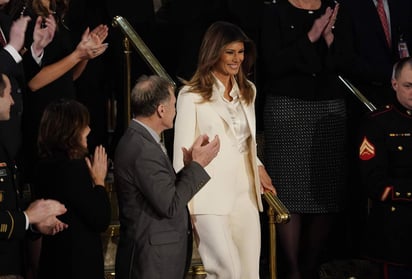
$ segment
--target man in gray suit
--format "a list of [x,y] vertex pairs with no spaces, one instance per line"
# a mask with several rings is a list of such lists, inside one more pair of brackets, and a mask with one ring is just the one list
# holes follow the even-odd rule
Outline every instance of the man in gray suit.
[[217,135],[210,143],[206,135],[199,136],[190,149],[182,148],[185,166],[180,172],[176,174],[168,157],[160,136],[164,130],[172,128],[176,111],[175,106],[176,99],[172,85],[163,78],[156,76],[142,76],[132,90],[131,99],[131,109],[134,117],[125,133],[118,144],[115,154],[115,182],[118,198],[120,217],[120,235],[116,259],[116,279],[183,279],[191,258],[192,231],[187,206],[188,201],[205,185],[210,178],[204,169],[213,159],[219,151],[220,143]]

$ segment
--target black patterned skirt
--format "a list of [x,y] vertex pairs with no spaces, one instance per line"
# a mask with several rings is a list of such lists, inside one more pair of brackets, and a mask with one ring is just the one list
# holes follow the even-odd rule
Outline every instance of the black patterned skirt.
[[265,165],[279,196],[291,213],[329,213],[342,211],[343,202],[343,192],[345,184],[345,148],[346,126],[346,113],[344,100],[340,99],[336,100],[308,101],[282,96],[267,96],[264,113],[264,159]]

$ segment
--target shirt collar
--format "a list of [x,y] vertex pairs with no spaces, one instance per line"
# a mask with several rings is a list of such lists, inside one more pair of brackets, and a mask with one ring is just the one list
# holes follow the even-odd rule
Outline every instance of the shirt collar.
[[161,141],[161,139],[159,135],[151,128],[145,124],[138,120],[133,118],[133,122],[134,121],[143,126],[150,134],[155,140],[158,143],[162,142]]
[[398,110],[399,111],[404,114],[408,115],[410,118],[412,115],[412,110],[408,109],[405,107],[396,99],[393,103],[393,104]]
[[[232,85],[232,89],[229,93],[229,95],[234,99],[232,100],[236,100],[239,98],[240,92],[236,79],[233,77],[231,77]],[[213,74],[214,77],[216,81],[215,84],[217,91],[221,99],[225,100],[224,95],[225,87],[221,81]]]

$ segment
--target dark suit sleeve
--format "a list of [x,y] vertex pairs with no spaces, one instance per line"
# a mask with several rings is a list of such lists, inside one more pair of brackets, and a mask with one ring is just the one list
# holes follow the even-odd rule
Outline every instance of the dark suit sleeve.
[[160,148],[154,143],[145,148],[140,151],[141,156],[136,161],[135,168],[136,176],[140,190],[148,202],[155,210],[159,216],[171,218],[182,210],[186,209],[187,204],[190,200],[206,183],[210,179],[205,170],[197,163],[193,162],[184,168],[176,175],[167,157],[162,152]]
[[93,188],[92,182],[86,163],[82,160],[71,160],[64,168],[61,179],[62,187],[65,192],[65,197],[67,200],[71,210],[75,211],[77,216],[82,219],[90,228],[90,229],[98,232],[102,232],[106,230],[109,224],[111,211],[110,210],[110,203],[104,187],[97,185]]
[[0,71],[1,73],[5,73],[8,75],[15,73],[19,71],[18,64],[9,53],[9,52],[2,48],[0,50]]

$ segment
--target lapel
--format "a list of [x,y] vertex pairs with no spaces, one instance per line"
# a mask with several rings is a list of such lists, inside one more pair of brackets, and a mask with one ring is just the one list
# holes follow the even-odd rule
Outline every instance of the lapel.
[[159,142],[157,142],[147,129],[143,126],[137,122],[133,120],[130,121],[129,129],[135,130],[138,134],[146,140],[152,143],[153,143],[153,145],[157,146],[159,150],[167,159],[169,162],[169,159],[167,155],[162,149],[162,148]]
[[[220,117],[227,125],[230,129],[233,135],[235,135],[235,132],[233,128],[233,125],[231,125],[230,115],[227,106],[221,98],[219,91],[214,89],[213,91],[213,95],[211,99],[210,105],[211,107]],[[215,84],[214,87],[216,86]]]
[[255,138],[255,122],[254,109],[254,105],[253,103],[249,105],[245,104],[243,100],[241,100],[241,105],[245,114],[248,124],[249,130],[254,140]]

